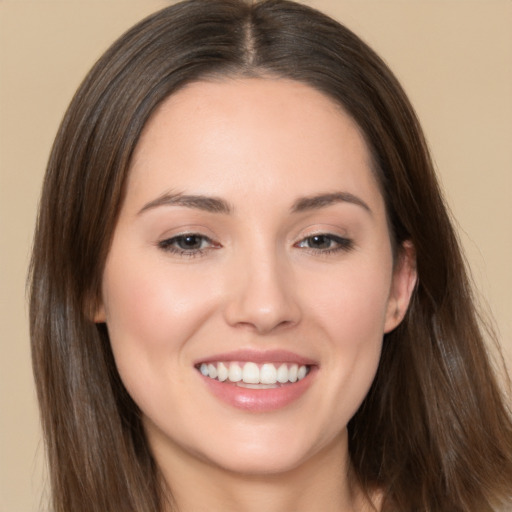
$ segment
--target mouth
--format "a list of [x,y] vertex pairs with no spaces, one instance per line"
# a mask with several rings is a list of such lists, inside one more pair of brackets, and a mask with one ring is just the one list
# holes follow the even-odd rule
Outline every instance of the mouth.
[[295,383],[305,378],[311,370],[311,365],[292,363],[294,362],[285,362],[277,363],[267,362],[263,364],[251,361],[219,361],[215,362],[203,363],[196,365],[196,369],[205,377],[221,382],[232,383],[240,387],[251,389],[271,389]]
[[239,351],[216,355],[207,359],[197,361],[194,365],[198,374],[211,394],[225,404],[249,412],[260,413],[280,410],[301,399],[312,386],[319,369],[318,363],[312,360],[287,351],[276,350],[268,351],[241,350]]

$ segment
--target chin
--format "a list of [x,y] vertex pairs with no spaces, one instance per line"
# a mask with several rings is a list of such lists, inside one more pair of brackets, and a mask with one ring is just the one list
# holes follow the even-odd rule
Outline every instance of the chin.
[[314,429],[308,429],[301,433],[289,427],[272,429],[267,426],[260,429],[251,429],[242,435],[227,431],[225,440],[217,440],[217,444],[207,446],[197,455],[210,465],[231,473],[249,476],[258,476],[281,475],[297,470],[304,464],[314,461],[317,455],[324,454],[328,451],[337,452],[335,447],[344,445],[346,438],[346,428],[340,432],[332,432],[329,437],[325,432],[314,436]]
[[307,454],[292,449],[288,450],[284,449],[271,453],[268,448],[262,449],[260,448],[247,450],[241,449],[211,457],[209,463],[222,470],[240,475],[247,476],[261,477],[273,475],[280,475],[288,473],[300,467],[302,463],[308,459]]

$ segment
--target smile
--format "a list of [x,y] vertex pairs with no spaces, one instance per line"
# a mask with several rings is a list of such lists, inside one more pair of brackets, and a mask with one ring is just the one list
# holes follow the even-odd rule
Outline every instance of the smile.
[[319,373],[320,366],[318,361],[309,357],[285,350],[263,350],[241,349],[233,351],[215,354],[194,362],[194,366],[208,393],[228,406],[247,412],[256,413],[263,413],[281,410],[301,400],[305,395],[309,396],[307,391],[313,386]]
[[266,389],[279,387],[285,384],[294,383],[301,380],[308,375],[311,368],[309,365],[300,365],[296,363],[280,363],[276,364],[268,362],[261,364],[249,361],[247,362],[229,361],[231,362],[217,362],[203,363],[197,366],[198,370],[204,376],[217,381],[234,383],[239,386],[254,389]]

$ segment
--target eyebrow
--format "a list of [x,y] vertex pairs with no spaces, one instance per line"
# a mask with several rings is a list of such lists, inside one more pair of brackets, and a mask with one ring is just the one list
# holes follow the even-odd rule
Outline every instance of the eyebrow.
[[[227,201],[223,199],[215,197],[200,195],[187,195],[179,193],[174,194],[166,193],[144,205],[138,214],[162,206],[181,206],[189,208],[198,209],[212,213],[232,214],[233,209]],[[372,214],[370,207],[362,199],[355,195],[348,192],[334,192],[332,193],[323,193],[312,196],[304,197],[297,199],[293,204],[291,209],[292,213],[297,213],[324,208],[339,203],[350,203],[361,207],[369,213]]]
[[223,199],[214,197],[199,195],[186,195],[178,193],[174,194],[165,193],[161,196],[143,206],[143,207],[137,214],[162,206],[180,206],[197,209],[213,213],[231,214],[233,210],[229,203]]
[[350,203],[361,207],[372,215],[372,211],[366,202],[357,196],[348,192],[334,192],[332,193],[325,193],[307,197],[300,198],[292,205],[292,212],[296,213],[323,208],[338,203]]

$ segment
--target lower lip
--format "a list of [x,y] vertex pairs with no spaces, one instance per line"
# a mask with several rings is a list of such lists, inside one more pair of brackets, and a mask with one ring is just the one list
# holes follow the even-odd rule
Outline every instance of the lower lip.
[[237,408],[253,412],[267,412],[277,410],[285,407],[303,396],[313,381],[316,368],[312,367],[307,376],[295,383],[286,384],[276,388],[262,389],[254,389],[241,387],[228,381],[221,382],[199,374],[212,394],[227,404]]

